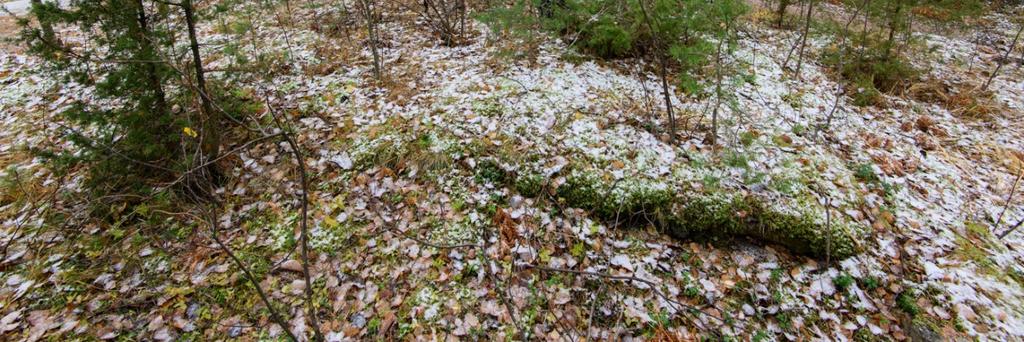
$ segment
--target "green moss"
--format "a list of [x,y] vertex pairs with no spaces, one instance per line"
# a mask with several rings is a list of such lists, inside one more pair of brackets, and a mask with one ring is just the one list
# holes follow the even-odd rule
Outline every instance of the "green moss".
[[793,178],[785,177],[778,178],[773,178],[770,184],[771,188],[776,190],[783,194],[788,195],[792,195],[796,194],[796,190],[801,184],[801,180]]
[[788,147],[792,146],[791,140],[792,139],[788,137],[783,135],[777,135],[772,138],[773,143],[778,146],[781,147]]
[[789,104],[793,109],[801,109],[803,106],[803,92],[797,92],[795,93],[789,93],[782,95],[782,100]]
[[395,132],[387,132],[375,138],[358,139],[351,144],[350,152],[353,164],[355,170],[366,170],[375,167],[386,167],[395,169],[404,156],[408,153],[408,147],[405,142],[405,138]]
[[956,242],[959,247],[954,252],[959,260],[973,262],[979,269],[983,273],[992,276],[998,277],[1004,275],[999,270],[996,263],[989,257],[989,253],[983,248],[986,244],[984,241],[980,242],[976,242],[962,236],[956,236]]
[[867,183],[871,183],[878,182],[880,179],[878,175],[874,171],[872,164],[868,163],[859,164],[854,167],[854,175],[859,181]]
[[566,183],[561,185],[557,191],[558,196],[562,198],[571,206],[592,211],[601,217],[610,219],[621,218],[627,219],[640,215],[658,215],[667,213],[675,196],[673,192],[664,184],[654,181],[629,178],[616,181],[606,181],[598,173],[573,169],[566,178]]
[[839,258],[843,258],[853,255],[856,251],[855,241],[841,226],[830,229],[819,224],[816,215],[812,213],[788,214],[767,208],[761,201],[752,197],[730,197],[718,195],[692,197],[674,211],[667,228],[670,234],[682,238],[697,236],[744,236],[782,245],[797,253],[822,257],[828,255]]
[[1021,285],[1024,285],[1024,272],[1011,267],[1006,267],[1004,270],[1004,274],[1009,278]]
[[896,300],[896,304],[898,308],[911,316],[916,316],[920,313],[920,309],[916,303],[916,296],[912,295],[912,291],[908,290],[901,293],[897,296]]
[[801,124],[796,124],[792,126],[791,132],[794,134],[799,136],[806,132],[806,130],[807,130],[805,126]]
[[986,225],[973,222],[965,222],[966,227],[968,232],[972,237],[988,241],[992,240],[993,236]]
[[855,238],[848,233],[849,229],[838,223],[826,228],[814,212],[785,213],[769,208],[757,198],[746,196],[730,196],[719,193],[705,194],[678,194],[676,189],[651,180],[630,178],[614,181],[605,180],[597,173],[574,169],[566,176],[566,183],[557,188],[557,194],[567,205],[588,210],[605,219],[632,220],[639,224],[653,223],[673,236],[681,239],[696,238],[708,238],[749,237],[784,246],[797,253],[821,257],[828,255],[842,259],[856,253]]
[[515,188],[522,196],[529,197],[536,197],[540,195],[543,190],[545,179],[539,175],[523,175],[515,178]]
[[833,279],[833,283],[837,289],[841,292],[846,292],[852,284],[853,285],[854,281],[853,277],[848,274],[844,273],[839,276],[834,278]]
[[502,106],[498,97],[494,96],[495,97],[489,97],[482,100],[478,101],[472,103],[472,107],[475,113],[488,117],[496,117],[501,115],[505,110],[504,106]]
[[476,180],[479,182],[489,182],[495,184],[501,184],[505,182],[507,177],[506,173],[495,160],[490,159],[486,159],[481,161],[477,164],[475,172],[476,174]]
[[457,244],[463,244],[478,243],[481,238],[481,233],[479,229],[479,224],[473,222],[468,215],[459,220],[431,220],[429,225],[430,229],[429,233],[430,241],[435,241],[439,243],[454,245]]
[[851,95],[853,99],[853,104],[860,107],[871,106],[880,106],[885,102],[881,92],[876,89],[872,86],[870,86],[873,82],[868,79],[863,79],[863,81],[855,81],[855,85],[857,86]]
[[870,342],[880,340],[871,333],[869,329],[865,328],[862,328],[855,331],[853,338],[854,341],[859,342]]
[[600,180],[596,174],[590,173],[582,173],[572,172],[567,177],[565,183],[558,187],[557,195],[569,204],[576,207],[591,210],[595,210],[600,206],[601,198],[606,190],[599,187]]
[[876,277],[872,276],[864,277],[860,282],[861,286],[866,290],[870,291],[875,289],[881,286],[880,280]]
[[746,155],[738,152],[729,152],[725,154],[723,161],[728,166],[736,168],[747,168],[749,164],[749,161]]
[[745,146],[749,146],[753,144],[756,140],[758,136],[755,132],[748,131],[740,134],[740,140],[741,144]]

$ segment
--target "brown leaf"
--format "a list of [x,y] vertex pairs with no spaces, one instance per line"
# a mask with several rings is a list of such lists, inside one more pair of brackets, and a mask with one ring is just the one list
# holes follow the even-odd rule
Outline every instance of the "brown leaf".
[[343,328],[343,332],[346,337],[353,337],[359,335],[361,329],[358,328],[350,324],[348,324]]
[[931,116],[923,115],[919,116],[915,123],[917,129],[923,132],[929,132],[930,128],[936,125],[935,120],[930,117]]
[[938,148],[938,144],[935,140],[924,133],[919,133],[921,134],[916,135],[914,139],[918,146],[924,150],[929,151],[935,150]]
[[302,264],[297,260],[292,259],[282,263],[279,269],[293,272],[302,273],[303,271]]
[[491,222],[497,227],[499,227],[503,240],[511,245],[518,237],[515,227],[516,225],[514,221],[508,213],[504,209],[498,208]]

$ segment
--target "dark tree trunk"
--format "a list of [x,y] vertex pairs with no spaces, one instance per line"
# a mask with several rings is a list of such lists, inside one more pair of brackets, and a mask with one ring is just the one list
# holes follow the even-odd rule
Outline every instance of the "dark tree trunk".
[[776,26],[780,28],[783,26],[784,17],[786,12],[786,10],[790,3],[790,0],[780,0],[776,13]]
[[674,143],[676,138],[676,122],[673,109],[671,102],[670,89],[667,79],[667,64],[664,56],[660,56],[660,77],[662,82],[665,105],[669,121],[669,125],[670,141]]
[[546,18],[550,18],[555,14],[555,9],[559,7],[563,7],[566,5],[565,0],[541,0],[538,8],[540,13],[542,17]]
[[[655,39],[656,52],[659,63],[659,72],[662,83],[664,100],[667,114],[669,119],[669,127],[670,141],[674,144],[676,141],[676,125],[675,118],[671,101],[670,87],[667,78],[667,67],[665,47],[661,42]],[[654,36],[657,37],[657,33],[654,29],[650,22],[650,18],[646,10],[644,0],[640,0],[639,6],[643,14],[645,24]]]
[[142,50],[143,59],[147,61],[145,65],[147,80],[150,88],[153,89],[155,98],[153,112],[158,115],[162,116],[167,114],[168,108],[166,96],[158,70],[156,59],[157,55],[150,40],[151,34],[148,20],[142,0],[136,0],[137,12],[137,20],[140,31],[138,35],[138,39]]
[[[53,27],[52,22],[43,18],[37,17],[39,20],[40,28],[42,32],[42,37],[46,43],[52,46],[56,46],[58,45]],[[31,0],[32,8],[42,8],[43,4],[41,0]]]
[[360,9],[364,16],[366,23],[367,32],[373,58],[373,67],[375,78],[376,80],[380,81],[382,77],[382,65],[378,47],[378,42],[376,28],[376,20],[373,8],[375,6],[370,3],[371,0],[359,0]]
[[178,140],[164,135],[174,131],[170,124],[172,120],[169,116],[169,106],[163,84],[163,79],[160,74],[158,56],[152,41],[152,34],[148,17],[142,0],[136,0],[134,4],[136,13],[136,25],[134,35],[139,44],[140,50],[138,59],[144,61],[143,68],[145,75],[145,81],[153,96],[152,102],[148,103],[150,114],[154,117],[152,130],[161,136],[161,142],[167,153],[176,154],[182,150]]
[[901,14],[902,8],[901,1],[898,0],[894,2],[894,7],[892,14],[888,23],[888,34],[887,41],[884,52],[884,56],[887,60],[890,56],[891,50],[895,43],[895,36],[898,29],[899,23],[899,18]]
[[1024,24],[1022,24],[1018,30],[1011,44],[1007,49],[1003,57],[998,60],[996,69],[992,73],[983,86],[981,90],[986,90],[997,75],[1002,67],[1008,60],[1011,53],[1014,49],[1021,35],[1022,31],[1024,31]]
[[722,72],[722,54],[723,46],[725,42],[725,38],[719,41],[716,51],[716,86],[715,91],[716,101],[712,116],[712,125],[711,130],[708,134],[706,140],[709,144],[713,146],[717,144],[718,119],[718,115],[721,103],[721,98]]
[[219,155],[220,135],[218,126],[219,122],[218,117],[213,108],[212,100],[209,95],[201,56],[195,27],[196,28],[194,8],[191,0],[183,0],[181,6],[185,13],[185,18],[187,26],[196,80],[197,91],[200,96],[202,115],[202,150],[206,160],[213,160],[217,159]]
[[809,28],[814,5],[815,4],[813,0],[808,1],[808,7],[806,12],[803,33],[801,38],[801,42],[799,50],[797,66],[795,71],[798,78],[800,77],[800,71],[802,66],[802,62],[806,45],[807,39],[809,35]]

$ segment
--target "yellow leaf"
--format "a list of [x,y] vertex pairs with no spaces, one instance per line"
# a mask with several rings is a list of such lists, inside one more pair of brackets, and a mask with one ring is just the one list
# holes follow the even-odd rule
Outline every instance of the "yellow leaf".
[[328,228],[333,228],[338,226],[338,221],[332,217],[328,216],[324,218],[323,222],[325,227]]
[[184,134],[185,134],[193,138],[197,137],[198,133],[191,128],[189,127],[184,127],[183,130]]
[[346,92],[350,94],[354,92],[356,89],[355,85],[349,84],[345,89]]

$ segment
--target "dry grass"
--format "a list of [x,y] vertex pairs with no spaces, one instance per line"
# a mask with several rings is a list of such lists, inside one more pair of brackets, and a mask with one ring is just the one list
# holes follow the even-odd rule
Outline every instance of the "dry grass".
[[20,53],[24,50],[20,45],[16,44],[12,39],[16,38],[19,30],[20,30],[16,21],[13,17],[4,15],[5,16],[0,16],[0,48],[6,52],[11,53]]
[[1016,175],[1024,171],[1024,153],[1023,151],[992,144],[988,150],[990,151],[989,156],[995,160],[1006,169],[1009,174]]
[[908,90],[908,94],[913,98],[920,101],[939,104],[958,117],[967,119],[982,120],[990,119],[994,115],[1004,112],[1006,108],[998,103],[992,91],[983,91],[965,84],[957,84],[951,85],[936,79],[926,79],[911,86]]

